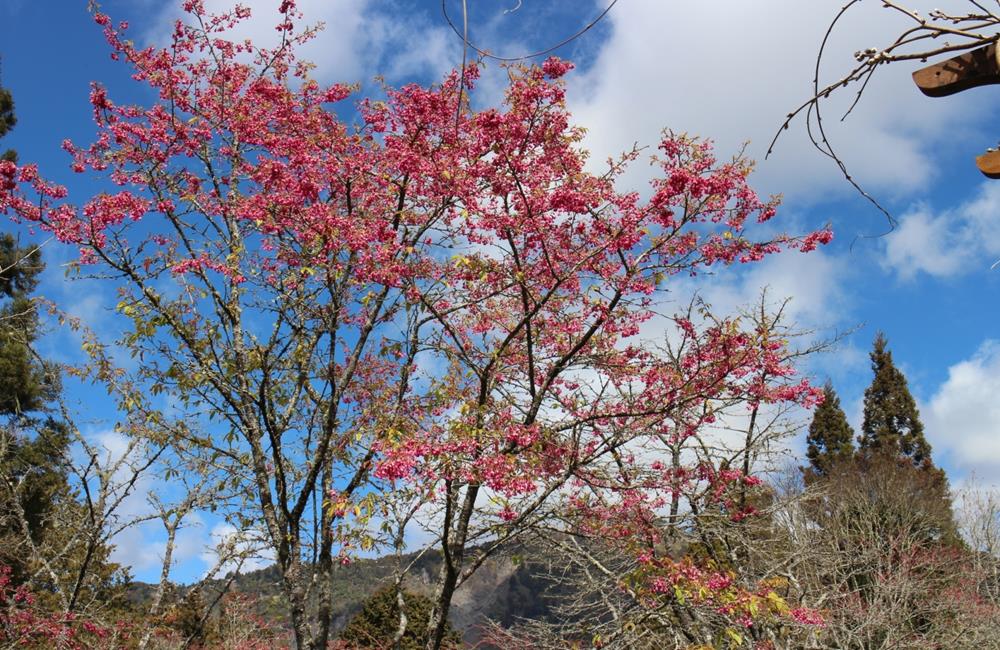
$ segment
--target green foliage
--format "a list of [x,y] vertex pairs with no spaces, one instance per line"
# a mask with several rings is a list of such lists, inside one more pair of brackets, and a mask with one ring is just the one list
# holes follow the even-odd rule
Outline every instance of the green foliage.
[[834,466],[841,464],[851,459],[854,454],[853,440],[854,434],[841,407],[839,398],[833,388],[832,383],[828,381],[824,387],[824,402],[815,409],[807,437],[807,456],[811,465],[806,470],[806,477],[826,476]]
[[[389,585],[378,590],[365,602],[361,610],[348,624],[339,637],[351,648],[368,648],[377,649],[393,647],[392,641],[398,629],[400,617],[395,586]],[[407,626],[398,647],[404,650],[419,650],[425,647],[427,640],[427,632],[426,627],[433,604],[427,597],[403,590]],[[460,647],[461,638],[449,625],[443,647],[447,648]]]
[[[14,104],[12,95],[6,88],[0,87],[0,138],[4,137],[16,124],[16,119],[14,111]],[[0,155],[0,160],[16,160],[16,153],[12,150],[8,150]]]
[[871,384],[865,392],[864,403],[864,419],[859,443],[861,453],[867,455],[882,452],[910,460],[915,467],[932,466],[930,445],[925,438],[915,401],[909,391],[905,377],[894,365],[891,352],[887,349],[887,339],[880,331],[876,337],[870,354],[874,376]]
[[[49,417],[32,418],[28,415],[41,413],[59,385],[50,369],[36,359],[30,347],[38,335],[38,320],[30,294],[37,286],[37,277],[43,267],[38,249],[21,248],[10,234],[0,235],[0,374],[0,417],[5,420],[0,427],[0,509],[0,561],[12,567],[13,585],[21,584],[32,572],[35,559],[26,549],[31,546],[41,547],[55,528],[53,516],[59,502],[72,498],[63,463],[69,442],[68,433],[63,425]],[[0,135],[12,123],[0,117]]]
[[[68,606],[77,612],[95,605],[105,612],[127,613],[124,598],[127,576],[121,567],[108,561],[111,548],[96,537],[78,534],[90,522],[88,511],[72,487],[67,468],[70,440],[69,428],[46,413],[59,392],[60,382],[54,365],[40,360],[31,348],[39,335],[39,321],[32,293],[36,288],[43,265],[38,247],[22,245],[9,233],[0,235],[0,562],[11,567],[12,585],[32,583],[39,608],[55,611]],[[9,91],[0,86],[0,139],[16,125],[13,99]],[[15,160],[14,151],[6,151],[1,159]]]
[[205,643],[207,636],[207,607],[200,588],[196,587],[190,589],[183,599],[175,606],[170,616],[171,627],[178,631],[187,644],[197,647]]
[[14,238],[8,234],[4,234],[0,239],[0,296],[7,298],[25,297],[37,287],[37,276],[43,268],[40,253],[36,248],[26,248],[18,247]]
[[4,453],[0,460],[0,475],[10,486],[17,485],[19,503],[25,521],[21,522],[10,494],[5,491],[0,498],[0,506],[9,514],[0,521],[0,562],[11,567],[13,584],[20,584],[29,576],[30,559],[19,542],[24,536],[23,525],[27,525],[29,538],[36,546],[41,544],[54,528],[51,516],[55,502],[69,494],[69,487],[61,465],[68,443],[65,428],[55,421],[47,420],[33,440],[13,435],[8,428],[1,432]]
[[37,277],[43,267],[38,249],[20,247],[10,234],[0,235],[0,298],[3,302],[0,306],[0,416],[17,416],[41,410],[46,402],[55,396],[58,386],[53,369],[35,358],[30,347],[38,335],[38,319],[30,294],[37,284]]
[[[36,287],[43,266],[39,250],[34,247],[21,247],[12,235],[4,234],[0,236],[0,337],[0,416],[15,416],[40,410],[46,400],[53,396],[46,377],[50,374],[45,366],[34,359],[29,347],[38,335],[37,313],[29,295]],[[16,122],[13,112],[13,102],[9,91],[0,87],[0,137],[6,135]],[[3,158],[12,158],[12,152],[7,152]]]

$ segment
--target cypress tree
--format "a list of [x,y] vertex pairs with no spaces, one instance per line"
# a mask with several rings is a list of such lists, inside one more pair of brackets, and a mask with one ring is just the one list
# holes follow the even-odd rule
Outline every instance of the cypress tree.
[[906,509],[922,513],[935,531],[932,537],[948,544],[960,544],[952,510],[949,484],[944,471],[934,466],[931,456],[931,447],[925,438],[923,427],[915,401],[910,392],[904,374],[895,366],[884,333],[878,332],[870,354],[874,376],[871,385],[865,390],[864,405],[864,418],[858,453],[860,465],[863,471],[877,476],[885,472],[892,465],[908,468],[913,475],[908,482]]
[[824,401],[815,409],[807,437],[807,454],[810,466],[804,469],[807,479],[828,476],[832,468],[852,459],[854,454],[853,440],[854,434],[841,407],[839,398],[834,390],[831,382],[827,381],[824,387]]
[[865,390],[864,405],[864,418],[859,442],[861,454],[868,456],[881,453],[909,460],[916,467],[932,467],[931,448],[925,438],[915,401],[909,391],[905,377],[893,362],[892,355],[887,346],[887,339],[880,331],[876,336],[870,356],[874,375],[871,385]]

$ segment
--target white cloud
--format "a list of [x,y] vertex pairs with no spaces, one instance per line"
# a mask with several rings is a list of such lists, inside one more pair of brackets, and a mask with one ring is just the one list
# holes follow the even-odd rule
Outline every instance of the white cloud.
[[161,539],[156,539],[156,535],[159,531],[158,522],[149,521],[136,526],[129,527],[114,537],[111,541],[114,547],[110,555],[112,561],[128,568],[133,575],[153,582],[158,579],[166,542]]
[[893,271],[903,280],[912,279],[920,273],[943,277],[984,270],[1000,256],[1000,186],[991,180],[983,183],[974,198],[954,208],[936,213],[926,205],[919,205],[902,216],[898,228],[885,237],[885,256],[882,266]]
[[[720,269],[716,275],[706,275],[688,280],[679,278],[670,289],[670,303],[661,305],[658,311],[668,314],[683,310],[695,293],[711,306],[712,312],[719,316],[733,315],[759,304],[762,295],[766,290],[766,306],[771,313],[782,307],[782,324],[796,331],[808,332],[804,339],[795,342],[803,346],[829,337],[835,327],[854,324],[847,321],[851,316],[852,302],[844,287],[851,275],[851,270],[845,258],[818,249],[807,254],[789,251],[770,256],[763,261],[750,265]],[[655,318],[643,324],[640,335],[644,340],[659,341],[671,334],[674,326],[660,318]],[[854,367],[860,357],[855,351],[849,351],[836,359],[836,365]]]
[[[145,450],[142,445],[132,446],[127,436],[115,431],[104,430],[87,437],[94,451],[101,471],[113,470],[108,480],[112,490],[108,495],[109,504],[121,498],[114,510],[106,513],[109,517],[109,526],[124,528],[110,540],[114,547],[110,555],[111,560],[131,568],[133,572],[151,571],[159,567],[164,548],[159,522],[155,520],[145,520],[152,512],[146,495],[157,486],[154,477],[148,473],[140,473],[126,495],[124,491],[134,475],[132,467],[142,462]],[[96,496],[97,484],[91,489]]]
[[206,572],[216,565],[222,556],[224,550],[232,549],[241,554],[245,554],[246,559],[241,563],[233,561],[223,562],[221,569],[217,575],[221,576],[238,568],[241,572],[245,573],[261,569],[273,564],[273,551],[263,547],[259,541],[259,537],[256,531],[241,531],[231,524],[224,522],[218,522],[209,533],[210,540],[203,546],[200,556],[205,565]]
[[[303,27],[323,23],[324,28],[315,38],[296,51],[299,58],[315,63],[314,76],[322,82],[368,82],[375,74],[383,74],[391,81],[411,75],[426,75],[436,79],[454,66],[461,56],[459,45],[442,24],[431,24],[427,18],[411,12],[403,18],[392,3],[374,3],[369,0],[298,0],[297,7],[304,17],[296,23]],[[258,46],[273,47],[279,43],[279,34],[274,28],[278,21],[277,0],[242,0],[241,4],[251,9],[252,16],[229,35],[235,40],[251,39]],[[166,5],[146,35],[147,39],[162,45],[169,42],[175,20],[182,16],[179,0]],[[231,9],[234,0],[207,0],[204,7],[209,14]]]
[[[771,160],[762,161],[768,144],[786,115],[811,94],[815,55],[826,28],[842,3],[789,0],[673,2],[635,0],[620,4],[609,14],[612,30],[593,67],[572,79],[570,98],[577,122],[589,128],[588,144],[598,162],[634,144],[655,145],[663,126],[714,138],[722,155],[734,152],[750,138],[749,154],[760,162],[757,183],[769,192],[783,192],[791,198],[813,202],[832,192],[851,191],[833,163],[811,147],[801,121],[784,133]],[[933,173],[932,157],[956,138],[955,123],[968,131],[975,115],[986,112],[966,95],[934,100],[922,97],[908,76],[917,65],[898,64],[880,69],[856,111],[842,124],[837,121],[853,97],[853,88],[834,95],[824,109],[826,129],[851,171],[867,188],[898,197],[923,187]],[[877,3],[862,3],[848,14],[842,28],[834,34],[821,78],[832,81],[854,66],[852,52],[891,40],[905,24]]]
[[840,321],[844,316],[847,299],[842,284],[848,271],[845,261],[822,250],[817,250],[806,254],[787,252],[772,256],[742,275],[741,281],[737,284],[710,283],[703,293],[709,302],[723,308],[720,313],[732,313],[740,304],[753,303],[766,287],[769,301],[773,303],[789,298],[784,314],[787,324],[793,323],[800,328],[828,328]]
[[1000,341],[990,340],[983,344],[971,358],[949,367],[947,380],[942,384],[923,411],[928,437],[933,446],[939,465],[943,459],[953,466],[962,474],[973,472],[987,482],[1000,480],[1000,403],[996,398],[1000,391]]

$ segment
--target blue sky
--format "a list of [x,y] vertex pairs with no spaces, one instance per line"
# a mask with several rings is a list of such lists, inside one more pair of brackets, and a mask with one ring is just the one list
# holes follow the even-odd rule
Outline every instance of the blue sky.
[[[821,381],[830,376],[854,425],[859,425],[862,393],[870,380],[867,352],[876,330],[883,329],[919,403],[935,458],[958,486],[974,473],[984,484],[1000,483],[1000,310],[1000,269],[989,268],[1000,256],[1000,181],[988,181],[974,168],[974,157],[996,143],[1000,88],[985,87],[944,99],[923,98],[908,78],[912,69],[900,64],[880,71],[856,112],[842,124],[829,120],[832,140],[856,177],[900,222],[889,235],[885,218],[854,192],[828,160],[809,146],[801,122],[784,134],[772,159],[762,160],[767,144],[787,113],[809,95],[816,48],[840,2],[821,0],[696,1],[620,0],[603,23],[557,53],[579,64],[569,78],[569,102],[578,122],[589,129],[587,144],[597,162],[636,143],[652,145],[663,127],[713,138],[722,157],[749,141],[748,152],[759,161],[753,184],[763,192],[785,195],[779,224],[792,232],[833,223],[836,241],[820,253],[780,256],[760,266],[722,273],[697,287],[722,312],[754,300],[763,285],[776,297],[789,297],[796,322],[821,337],[853,329],[835,351],[813,361],[808,370]],[[126,66],[113,62],[83,0],[0,0],[1,83],[14,93],[19,123],[2,145],[18,149],[22,161],[37,161],[46,175],[85,192],[85,181],[72,175],[60,144],[65,137],[86,144],[93,134],[88,97],[91,80],[103,82],[117,102],[149,103],[150,97],[130,79]],[[358,82],[370,90],[378,73],[391,83],[432,81],[461,61],[460,42],[445,24],[436,1],[299,0],[308,21],[325,21],[326,29],[306,50],[320,80]],[[476,43],[501,55],[516,55],[557,42],[599,14],[605,3],[567,0],[470,0],[471,36]],[[73,253],[50,244],[44,253],[50,264],[41,293],[114,337],[113,287],[66,282],[58,265]],[[822,74],[831,79],[853,63],[852,52],[888,41],[901,25],[874,3],[860,7],[834,39]],[[180,1],[108,0],[101,7],[116,20],[128,20],[138,41],[162,41]],[[157,531],[147,527],[119,540],[119,559],[133,565],[137,578],[150,580],[156,572]],[[177,578],[190,580],[204,570],[205,544],[220,523],[207,515],[185,534]],[[278,0],[252,0],[255,15],[269,17],[247,28],[248,37],[273,38],[269,18]],[[478,103],[496,101],[504,77],[497,64],[488,65]],[[71,359],[76,341],[57,332],[46,340],[51,357]],[[95,438],[107,433],[113,413],[88,423]],[[836,116],[848,93],[832,99],[826,115]],[[73,399],[93,403],[85,388],[73,386]],[[640,168],[626,180],[639,186],[645,172]],[[459,2],[449,2],[453,16],[460,16]]]

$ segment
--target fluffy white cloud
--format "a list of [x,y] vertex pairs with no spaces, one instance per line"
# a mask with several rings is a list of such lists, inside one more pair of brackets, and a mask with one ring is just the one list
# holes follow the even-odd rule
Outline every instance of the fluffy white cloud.
[[[782,323],[804,333],[805,337],[796,343],[806,345],[829,337],[835,328],[853,325],[851,320],[853,303],[845,287],[853,274],[845,258],[819,249],[807,254],[790,251],[775,255],[753,265],[720,269],[716,275],[708,275],[685,281],[679,278],[669,294],[671,302],[660,306],[659,312],[668,315],[682,310],[696,293],[711,306],[713,313],[722,316],[735,314],[759,304],[762,295],[766,295],[766,306],[772,313],[781,308]],[[863,357],[856,349],[846,349],[834,359],[823,357],[825,372],[835,374],[855,368]],[[644,324],[640,333],[644,339],[652,341],[662,340],[664,335],[670,335],[672,327],[659,317]]]
[[961,475],[972,472],[986,481],[1000,481],[1000,401],[996,400],[1000,392],[1000,341],[991,340],[984,343],[971,358],[949,367],[947,380],[942,384],[923,411],[928,437],[933,446],[939,465],[943,462],[955,467]]
[[205,572],[216,566],[223,556],[222,549],[231,549],[248,556],[241,564],[230,560],[223,563],[217,574],[221,576],[238,569],[244,573],[262,569],[274,563],[273,551],[262,547],[256,531],[240,531],[234,526],[225,522],[218,522],[209,533],[210,540],[205,540],[200,557],[205,566]]
[[[299,24],[312,26],[322,23],[323,29],[318,36],[297,51],[298,56],[315,64],[314,75],[322,82],[368,82],[375,74],[381,74],[391,81],[411,75],[438,77],[452,68],[461,56],[460,44],[443,24],[430,24],[427,18],[412,12],[403,19],[391,4],[374,3],[369,0],[298,0],[297,9],[304,15]],[[242,23],[230,36],[236,40],[249,39],[259,46],[272,47],[278,44],[280,35],[274,28],[279,21],[276,0],[242,0],[241,4],[251,9],[252,17]],[[174,23],[182,14],[179,0],[165,5],[146,35],[149,40],[162,44],[169,42]],[[232,7],[234,0],[205,0],[205,10],[210,13],[219,13]]]
[[[634,144],[655,144],[663,127],[715,138],[720,152],[732,153],[749,138],[748,154],[760,161],[758,181],[768,192],[782,192],[795,200],[814,201],[831,192],[851,191],[835,166],[811,147],[801,121],[784,133],[771,160],[762,161],[767,145],[787,114],[811,94],[816,52],[828,24],[843,2],[787,0],[674,2],[635,0],[619,4],[609,15],[612,31],[591,69],[575,77],[570,98],[578,122],[590,128],[588,144],[599,161]],[[964,95],[935,100],[922,97],[908,76],[915,67],[900,64],[880,69],[856,111],[842,125],[838,120],[854,96],[850,87],[833,96],[823,109],[828,133],[851,171],[866,187],[889,195],[904,194],[922,186],[933,173],[932,155],[939,152],[942,140],[956,137],[955,124],[971,125],[983,107]],[[889,41],[906,25],[879,3],[863,3],[851,11],[831,40],[821,79],[831,82],[855,65],[852,52]],[[919,0],[911,3],[921,9],[932,4]]]
[[737,283],[709,282],[702,294],[723,313],[732,313],[742,304],[754,302],[766,288],[769,302],[778,303],[788,298],[784,313],[787,323],[794,323],[801,328],[827,328],[837,323],[844,317],[849,302],[842,285],[849,270],[842,258],[828,254],[822,249],[805,254],[788,252],[773,256],[741,275]]
[[[111,560],[131,568],[134,576],[141,580],[158,581],[166,546],[166,535],[162,522],[154,516],[155,510],[150,501],[151,494],[168,501],[174,488],[159,481],[157,477],[148,471],[140,474],[110,515],[110,526],[123,528],[111,540],[112,545]],[[87,438],[97,455],[101,468],[114,470],[108,480],[117,487],[113,499],[123,495],[123,489],[132,479],[132,466],[143,464],[146,451],[142,445],[130,445],[129,438],[117,431],[99,431]],[[187,515],[176,536],[172,559],[175,567],[182,565],[198,557],[211,541],[204,528],[204,520],[197,511]],[[74,453],[83,454],[79,448]]]
[[898,228],[885,237],[885,255],[882,266],[893,271],[902,279],[911,279],[920,273],[943,277],[984,270],[1000,256],[1000,185],[992,181],[984,182],[973,199],[956,207],[936,213],[926,205],[918,205],[903,215]]
[[[110,515],[110,526],[125,526],[111,541],[114,547],[110,555],[110,560],[129,567],[135,572],[146,572],[158,568],[162,557],[164,546],[163,542],[156,539],[160,530],[159,522],[145,519],[153,512],[146,495],[156,486],[153,477],[147,474],[139,474],[126,495],[123,490],[131,481],[133,473],[132,466],[141,462],[144,452],[142,446],[130,445],[128,438],[119,432],[108,430],[98,432],[88,437],[88,441],[97,455],[97,460],[102,471],[113,470],[108,479],[111,485],[116,486],[114,494],[108,496],[110,501],[123,496]],[[79,455],[78,462],[85,457],[81,448],[73,451]]]

